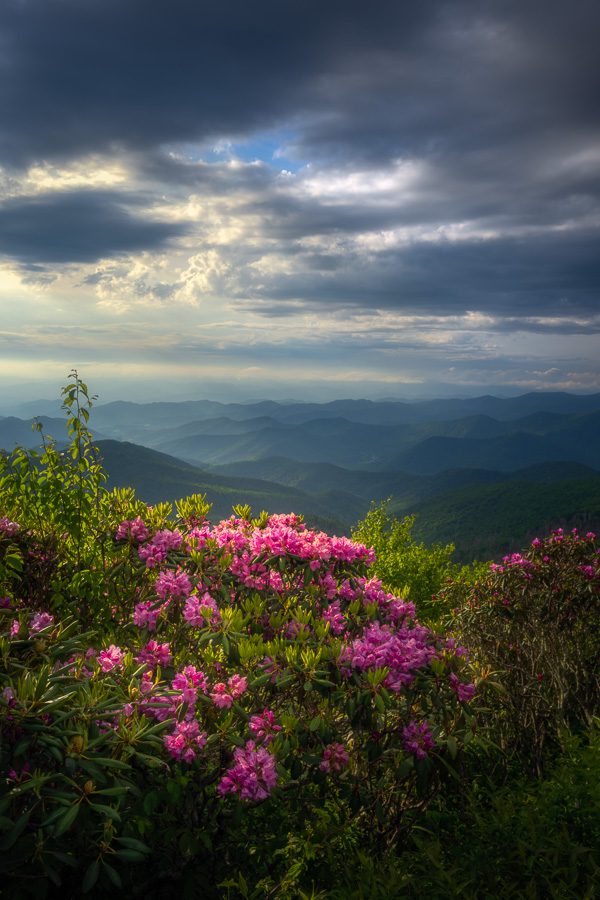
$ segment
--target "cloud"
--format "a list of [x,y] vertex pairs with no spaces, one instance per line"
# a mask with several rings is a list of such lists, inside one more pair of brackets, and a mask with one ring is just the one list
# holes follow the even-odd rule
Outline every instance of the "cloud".
[[0,253],[30,267],[43,264],[89,263],[108,256],[147,249],[158,249],[185,232],[184,224],[156,221],[133,214],[128,207],[127,198],[113,192],[81,190],[14,198],[0,206]]
[[[596,359],[600,312],[600,134],[600,68],[596,62],[600,6],[591,1],[531,3],[424,0],[420,3],[353,0],[256,0],[169,0],[10,0],[0,7],[0,255],[4,262],[0,297],[29,297],[21,310],[23,334],[38,335],[27,324],[51,325],[60,305],[62,321],[81,326],[80,346],[109,353],[96,331],[84,338],[94,316],[110,321],[123,336],[111,351],[111,362],[134,352],[142,367],[156,353],[175,367],[178,354],[204,354],[224,367],[290,360],[342,376],[344,369],[391,381],[396,370],[406,378],[534,384],[535,379],[590,385],[598,367],[572,361]],[[42,339],[47,352],[60,344],[61,325]],[[9,329],[19,332],[14,303]],[[173,327],[173,340],[160,340]]]
[[23,0],[2,5],[0,22],[3,40],[2,88],[0,92],[0,121],[11,123],[0,139],[0,153],[11,161],[106,149],[113,145],[133,148],[152,147],[171,141],[239,135],[266,126],[289,112],[319,102],[315,83],[339,57],[348,58],[364,44],[375,46],[391,27],[395,34],[409,33],[420,14],[384,0],[376,12],[357,2],[334,0],[325,5],[314,0],[293,0],[284,7],[275,0],[249,4],[244,0],[198,3],[193,0],[156,0],[151,9],[141,0],[86,0]]

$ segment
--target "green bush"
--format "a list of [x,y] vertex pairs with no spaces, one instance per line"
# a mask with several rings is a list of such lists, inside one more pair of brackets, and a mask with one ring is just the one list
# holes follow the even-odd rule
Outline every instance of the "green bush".
[[559,529],[543,540],[535,539],[528,550],[505,557],[501,565],[492,564],[487,575],[473,585],[454,583],[442,593],[443,603],[454,612],[448,624],[452,631],[469,649],[484,673],[496,672],[499,691],[489,694],[488,699],[493,713],[492,726],[495,738],[505,748],[518,754],[537,771],[541,769],[544,751],[558,748],[561,731],[585,729],[600,712],[600,553],[595,534],[579,535],[576,530],[568,534]]
[[413,833],[415,849],[404,854],[401,860],[407,882],[406,897],[457,898],[476,900],[487,898],[546,900],[579,900],[597,897],[600,869],[600,728],[594,727],[579,739],[565,736],[565,748],[550,768],[544,780],[519,777],[503,787],[483,777],[454,807],[446,804],[430,810]]
[[416,517],[410,515],[400,519],[388,514],[388,502],[372,507],[368,514],[352,531],[353,538],[373,548],[377,557],[372,570],[387,589],[396,592],[415,603],[419,614],[427,622],[438,622],[443,609],[437,598],[438,593],[450,578],[463,582],[470,582],[478,570],[477,566],[462,568],[452,561],[454,549],[452,544],[443,545],[435,544],[428,546],[417,541],[412,533]]

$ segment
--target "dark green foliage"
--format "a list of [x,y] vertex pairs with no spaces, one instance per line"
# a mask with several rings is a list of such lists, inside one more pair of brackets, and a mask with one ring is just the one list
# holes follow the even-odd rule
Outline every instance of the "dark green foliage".
[[509,785],[499,786],[489,779],[481,779],[460,803],[442,805],[429,813],[414,834],[415,851],[402,855],[402,868],[409,873],[407,897],[449,898],[518,900],[525,897],[534,900],[592,900],[597,897],[600,874],[600,730],[596,727],[579,739],[564,737],[566,747],[550,768],[544,780],[527,779],[518,775]]
[[600,711],[600,551],[594,534],[566,534],[558,530],[545,540],[535,539],[528,551],[506,557],[501,565],[492,564],[487,575],[471,585],[454,583],[443,592],[441,601],[453,614],[448,624],[484,668],[500,673],[500,690],[490,695],[489,700],[494,716],[492,726],[495,739],[504,747],[519,754],[528,764],[539,770],[546,750],[558,744],[561,730],[585,728]]

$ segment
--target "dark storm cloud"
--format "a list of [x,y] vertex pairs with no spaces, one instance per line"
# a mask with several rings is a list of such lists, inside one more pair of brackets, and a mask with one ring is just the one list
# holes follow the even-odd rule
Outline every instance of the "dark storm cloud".
[[0,30],[3,36],[0,92],[1,154],[12,161],[102,149],[115,144],[139,149],[172,141],[250,131],[319,102],[315,81],[342,60],[366,49],[408,40],[424,13],[388,1],[374,7],[358,2],[295,0],[282,4],[280,0],[200,2],[196,0],[84,0],[10,0],[0,9]]
[[92,262],[102,258],[128,252],[160,249],[171,239],[183,233],[184,225],[153,221],[137,217],[124,206],[124,196],[110,192],[83,190],[29,197],[14,198],[0,205],[0,255],[13,258],[32,271],[38,270],[40,264],[56,264]]
[[415,154],[457,154],[457,162],[483,149],[521,143],[530,135],[577,129],[587,132],[599,111],[600,84],[596,38],[600,21],[600,7],[592,0],[578,0],[568,6],[560,0],[535,3],[426,0],[415,4],[381,0],[372,5],[361,0],[277,0],[201,2],[190,0],[9,0],[1,5],[0,153],[15,162],[117,146],[147,148],[174,141],[241,135],[286,119],[305,118],[297,139],[305,152],[341,157],[387,158]]
[[[596,233],[553,233],[524,239],[510,238],[491,240],[426,242],[378,253],[375,259],[339,255],[335,277],[324,271],[314,272],[309,259],[304,271],[287,277],[277,273],[269,284],[263,275],[255,296],[274,301],[267,309],[271,315],[278,306],[278,315],[285,315],[287,301],[302,299],[317,306],[387,309],[410,315],[453,315],[468,310],[515,317],[554,316],[570,319],[579,316],[592,316],[600,313],[600,263]],[[292,301],[288,313],[298,313]]]

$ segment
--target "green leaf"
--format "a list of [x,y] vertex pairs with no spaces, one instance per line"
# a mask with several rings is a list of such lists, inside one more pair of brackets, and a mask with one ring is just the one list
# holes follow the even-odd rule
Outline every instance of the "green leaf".
[[102,861],[104,870],[112,883],[118,888],[122,888],[122,881],[120,876],[116,870],[108,863],[104,860]]
[[89,892],[95,885],[99,875],[100,867],[98,860],[94,860],[87,869],[84,876],[82,884],[82,892],[85,893]]
[[143,862],[146,858],[146,854],[140,852],[132,849],[124,848],[126,849],[120,849],[116,851],[115,855],[121,859],[130,862]]
[[131,768],[129,764],[120,760],[110,758],[95,757],[93,760],[93,764],[103,766],[109,768],[124,770],[128,770]]
[[121,821],[120,815],[116,810],[109,806],[104,804],[90,803],[89,805],[93,810],[102,814],[111,819],[112,821],[119,822]]
[[151,849],[148,845],[137,839],[129,837],[120,837],[116,838],[117,842],[122,844],[126,847],[131,849],[136,850],[142,853],[150,853]]
[[7,850],[14,845],[27,826],[32,810],[28,810],[21,815],[12,828],[0,843],[0,850]]
[[385,714],[386,709],[384,700],[382,696],[377,692],[374,696],[375,704],[378,710],[383,714]]
[[80,809],[79,802],[69,807],[63,814],[58,821],[55,830],[55,836],[59,836],[69,829],[76,819]]

